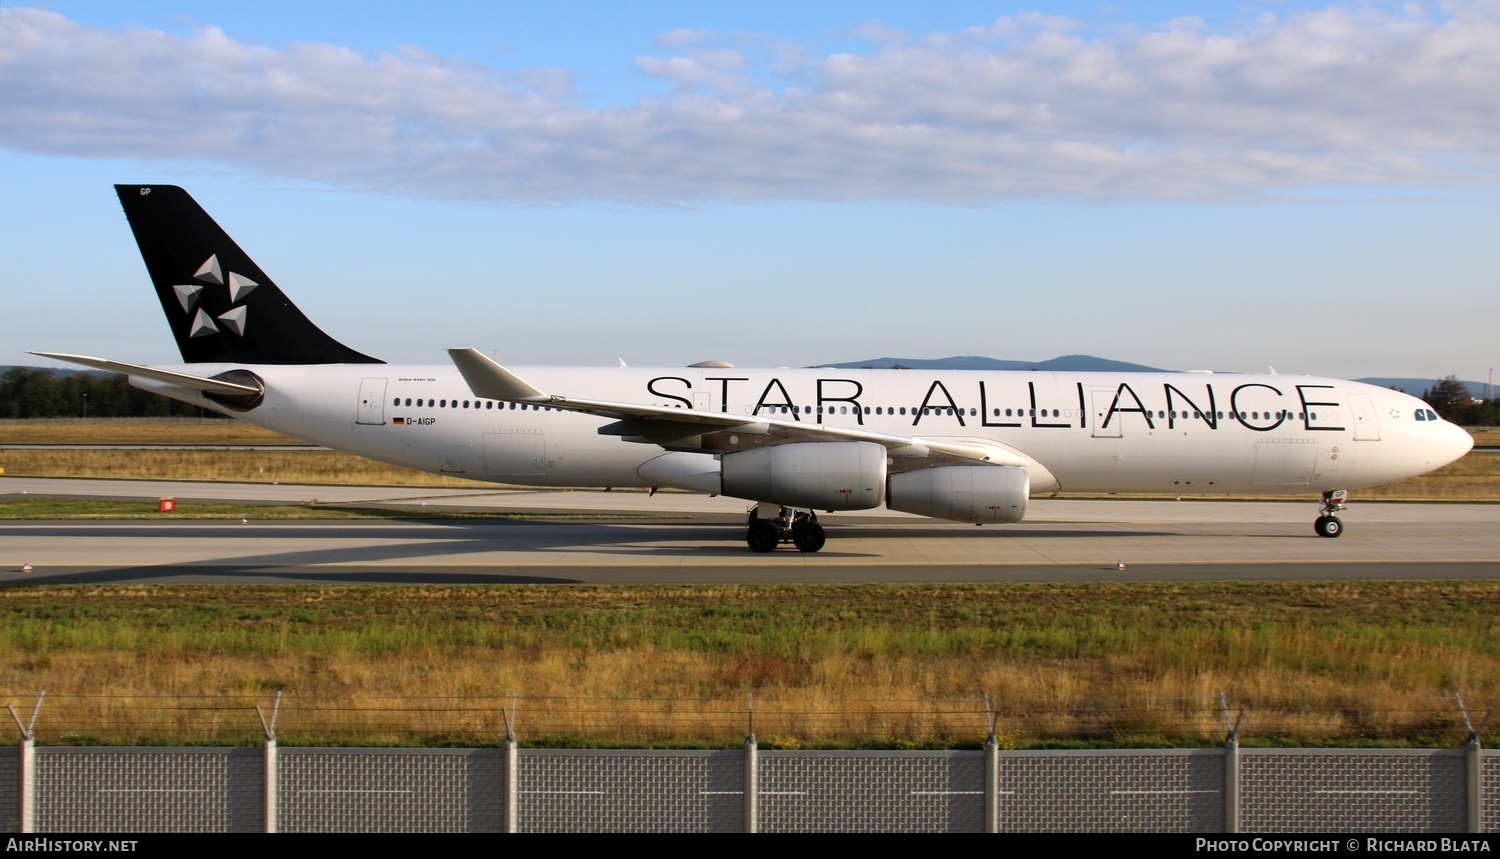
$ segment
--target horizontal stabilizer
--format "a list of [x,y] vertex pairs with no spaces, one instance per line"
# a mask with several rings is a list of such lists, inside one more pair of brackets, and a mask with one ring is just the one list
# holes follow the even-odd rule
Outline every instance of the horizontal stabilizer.
[[30,354],[81,365],[96,369],[149,379],[193,390],[226,396],[257,396],[263,392],[259,387],[181,373],[94,357],[57,353],[31,352]]

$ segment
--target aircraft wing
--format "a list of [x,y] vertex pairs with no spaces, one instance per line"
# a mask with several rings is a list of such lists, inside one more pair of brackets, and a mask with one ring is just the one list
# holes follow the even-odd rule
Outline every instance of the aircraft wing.
[[716,432],[731,432],[771,436],[774,443],[833,441],[866,441],[883,445],[892,456],[925,459],[929,465],[979,462],[1018,467],[1034,467],[1039,464],[1027,456],[995,444],[976,440],[935,439],[749,415],[577,398],[542,392],[473,348],[449,350],[450,356],[474,394],[489,399],[544,405],[551,408],[614,418],[616,422],[600,428],[602,434],[623,436],[626,440],[658,444],[669,449],[685,439]]

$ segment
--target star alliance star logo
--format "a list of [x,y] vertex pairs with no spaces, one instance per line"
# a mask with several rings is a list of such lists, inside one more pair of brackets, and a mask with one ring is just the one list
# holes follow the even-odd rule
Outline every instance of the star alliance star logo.
[[[231,305],[239,302],[258,286],[256,282],[234,272],[229,272],[226,280],[216,254],[212,254],[195,272],[194,279],[208,284],[227,287]],[[241,337],[245,335],[248,308],[241,304],[216,317],[225,329]],[[192,314],[204,287],[201,283],[173,285],[179,302],[186,313]],[[219,326],[201,306],[192,318],[189,336],[194,338],[210,335],[219,332]]]

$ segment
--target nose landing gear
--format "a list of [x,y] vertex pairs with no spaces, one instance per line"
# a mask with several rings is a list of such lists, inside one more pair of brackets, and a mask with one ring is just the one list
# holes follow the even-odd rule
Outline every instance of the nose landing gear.
[[773,552],[782,542],[791,542],[799,551],[811,553],[822,549],[826,542],[826,535],[813,512],[780,507],[772,517],[762,518],[760,514],[762,504],[751,509],[747,517],[746,542],[751,550],[758,553]]
[[1327,538],[1336,538],[1343,533],[1343,525],[1340,519],[1333,514],[1344,510],[1347,497],[1347,490],[1336,490],[1323,493],[1319,516],[1315,521],[1315,531],[1319,536]]

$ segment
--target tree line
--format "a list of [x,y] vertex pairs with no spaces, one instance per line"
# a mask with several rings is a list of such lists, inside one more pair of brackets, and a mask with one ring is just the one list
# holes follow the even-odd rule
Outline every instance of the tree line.
[[1422,392],[1421,398],[1446,420],[1463,426],[1500,426],[1500,405],[1494,397],[1484,401],[1475,400],[1467,386],[1455,376],[1450,375]]
[[7,419],[100,417],[219,417],[218,413],[132,387],[123,375],[84,373],[60,374],[48,369],[13,367],[0,374],[0,418]]

